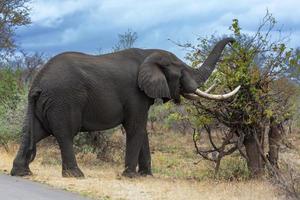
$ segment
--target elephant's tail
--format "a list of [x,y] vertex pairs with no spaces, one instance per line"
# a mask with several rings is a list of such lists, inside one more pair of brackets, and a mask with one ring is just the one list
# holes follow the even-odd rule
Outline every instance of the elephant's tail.
[[28,156],[30,156],[29,162],[33,161],[35,157],[36,153],[36,146],[35,142],[34,133],[36,128],[37,122],[38,124],[37,119],[35,115],[36,103],[42,91],[41,89],[37,88],[32,88],[34,89],[30,90],[28,97],[28,113],[29,121],[28,119],[29,125],[29,142]]

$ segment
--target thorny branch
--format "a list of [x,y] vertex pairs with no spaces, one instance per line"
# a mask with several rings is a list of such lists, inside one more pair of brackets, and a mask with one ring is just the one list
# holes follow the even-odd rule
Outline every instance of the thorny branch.
[[242,152],[241,146],[244,136],[240,134],[240,137],[235,137],[234,133],[230,129],[225,131],[220,129],[219,131],[221,132],[224,137],[222,137],[222,142],[218,147],[213,138],[212,132],[210,127],[208,126],[204,126],[205,131],[208,135],[209,141],[212,148],[210,149],[204,149],[200,148],[200,145],[198,144],[201,139],[201,135],[202,131],[201,130],[197,131],[194,128],[193,139],[194,145],[196,149],[197,153],[205,159],[215,162],[216,166],[215,167],[215,174],[217,174],[219,170],[220,163],[223,157],[230,155],[238,149]]

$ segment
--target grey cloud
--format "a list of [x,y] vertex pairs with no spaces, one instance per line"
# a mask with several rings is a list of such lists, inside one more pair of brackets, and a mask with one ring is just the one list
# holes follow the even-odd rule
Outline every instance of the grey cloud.
[[[288,32],[300,30],[300,22],[299,24],[300,13],[296,12],[291,13],[292,8],[299,5],[298,0],[285,0],[286,3],[278,0],[269,0],[265,1],[253,0],[249,1],[243,0],[239,1],[227,0],[222,1],[214,0],[210,1],[198,0],[155,0],[149,1],[127,0],[122,1],[116,0],[104,0],[100,1],[96,0],[74,1],[68,0],[64,1],[52,0],[53,1],[40,0],[38,5],[33,6],[34,12],[34,22],[31,26],[19,30],[19,37],[22,47],[30,51],[44,51],[50,54],[54,54],[61,51],[72,50],[90,52],[94,52],[100,47],[105,51],[109,51],[116,42],[118,33],[124,32],[129,28],[138,32],[139,37],[137,45],[144,48],[161,48],[174,51],[179,54],[183,52],[167,40],[168,38],[178,41],[194,41],[198,35],[205,36],[216,32],[221,35],[229,33],[228,28],[233,18],[238,18],[244,31],[251,33],[256,30],[257,26],[268,8],[278,20],[280,24],[284,24],[283,29]],[[291,40],[292,46],[299,41],[298,37],[293,34]]]

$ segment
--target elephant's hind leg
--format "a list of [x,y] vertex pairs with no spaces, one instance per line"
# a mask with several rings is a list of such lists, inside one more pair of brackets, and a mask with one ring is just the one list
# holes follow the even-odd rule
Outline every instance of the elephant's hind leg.
[[35,130],[33,131],[34,135],[34,142],[33,149],[29,150],[30,144],[30,136],[28,127],[28,123],[23,123],[25,124],[22,131],[23,133],[22,140],[17,154],[13,162],[13,167],[10,173],[11,173],[12,176],[22,176],[31,175],[32,173],[29,168],[29,164],[34,160],[36,153],[36,143],[50,135],[50,134],[45,131],[38,122],[37,124],[36,122]]
[[75,135],[76,135],[80,128],[81,117],[80,111],[72,110],[72,107],[68,107],[64,108],[58,107],[51,111],[48,116],[51,128],[56,139],[57,139],[61,153],[62,163],[62,177],[84,177],[83,173],[78,166],[75,155],[73,145],[73,139]]
[[78,166],[77,163],[73,147],[73,138],[67,137],[56,136],[61,152],[62,162],[62,176],[65,177],[84,177],[84,175],[83,173]]

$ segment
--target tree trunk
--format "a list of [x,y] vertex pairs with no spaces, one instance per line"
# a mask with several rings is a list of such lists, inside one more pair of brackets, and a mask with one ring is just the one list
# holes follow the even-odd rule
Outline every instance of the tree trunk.
[[272,119],[271,118],[270,127],[270,128],[268,136],[269,146],[268,159],[273,166],[278,168],[278,157],[281,137],[281,133],[280,128],[281,130],[281,124],[274,121],[276,120]]
[[260,144],[260,146],[258,146],[254,133],[250,134],[245,138],[244,143],[246,151],[247,158],[248,158],[247,162],[248,168],[250,171],[252,177],[259,177],[264,171],[264,164],[263,159],[261,155],[261,140],[263,134],[260,130],[258,133],[257,131],[257,138]]

